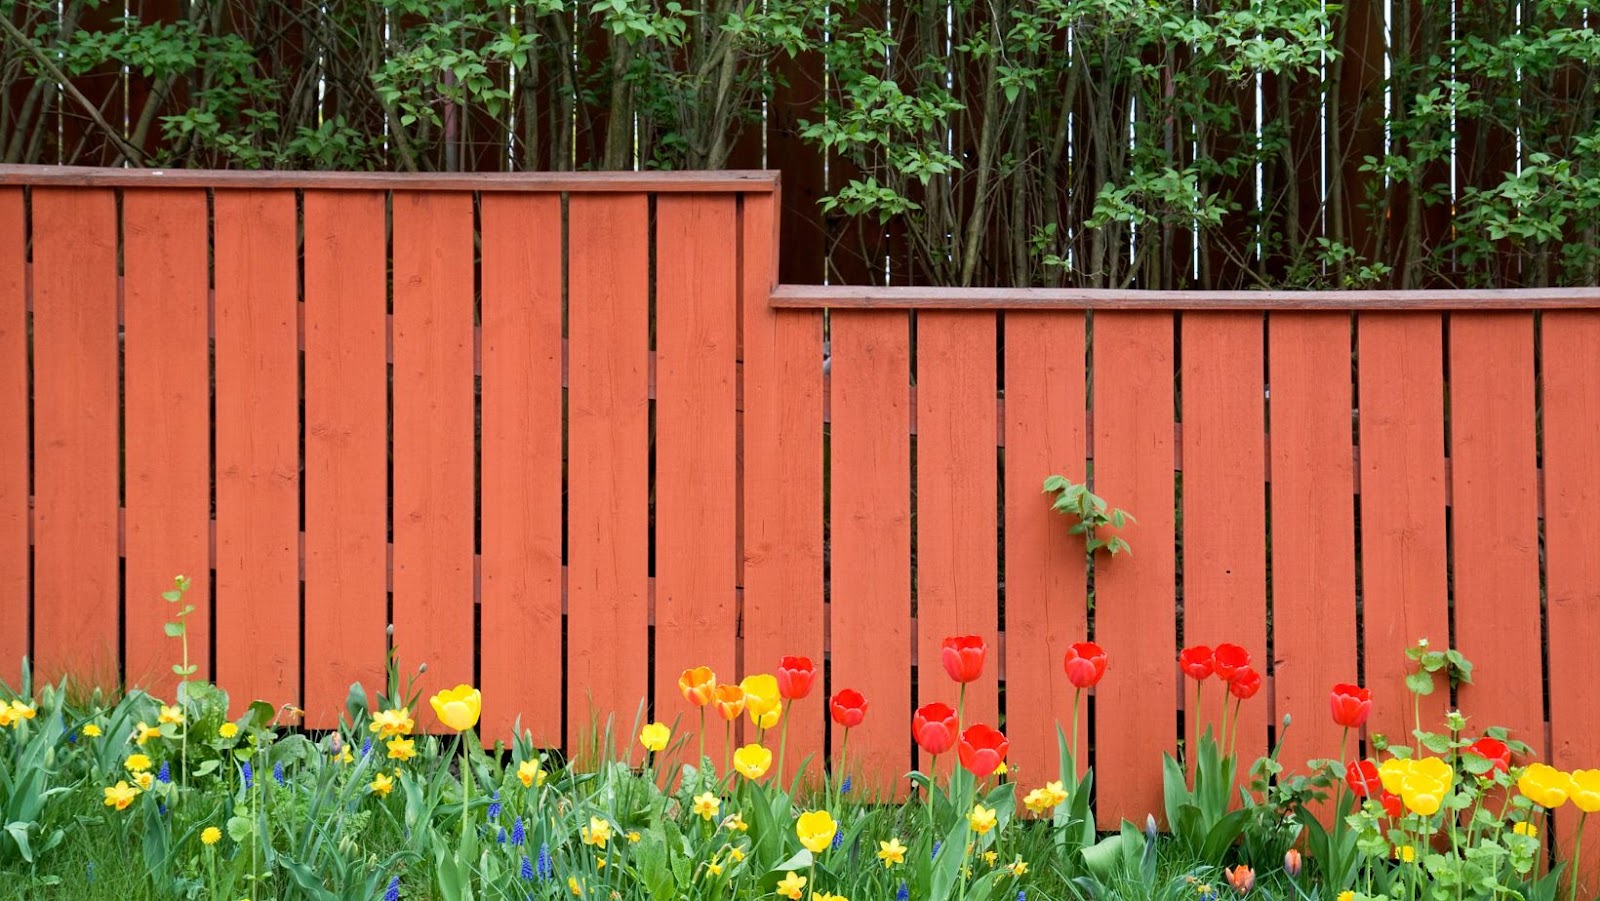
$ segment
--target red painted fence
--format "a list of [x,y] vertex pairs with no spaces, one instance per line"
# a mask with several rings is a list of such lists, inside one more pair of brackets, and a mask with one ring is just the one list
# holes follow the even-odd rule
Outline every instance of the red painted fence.
[[[1422,637],[1460,647],[1479,667],[1457,700],[1477,724],[1502,723],[1561,767],[1600,766],[1600,722],[1586,698],[1600,662],[1600,290],[1314,294],[778,288],[775,179],[767,174],[448,176],[325,175],[0,168],[0,622],[0,661],[31,655],[42,673],[171,689],[164,589],[178,571],[193,576],[199,668],[237,696],[303,705],[312,728],[334,724],[351,680],[378,681],[391,641],[407,666],[427,662],[424,691],[466,680],[484,685],[486,733],[505,738],[516,716],[541,745],[576,748],[598,715],[629,724],[642,701],[667,721],[683,713],[676,673],[703,662],[725,676],[770,670],[786,652],[827,660],[823,690],[862,689],[872,709],[849,745],[858,780],[886,787],[915,763],[907,722],[915,704],[954,696],[937,662],[939,639],[968,631],[991,638],[991,675],[969,691],[972,716],[1003,721],[1024,783],[1055,769],[1055,728],[1072,710],[1061,661],[1066,645],[1091,635],[1111,652],[1112,668],[1085,713],[1103,823],[1159,809],[1157,757],[1183,734],[1179,646],[1234,640],[1266,662],[1269,689],[1247,706],[1240,745],[1264,752],[1278,720],[1293,713],[1285,761],[1338,753],[1325,695],[1332,682],[1361,679],[1377,693],[1373,732],[1409,733],[1402,650]],[[1050,473],[1093,478],[1097,492],[1138,517],[1124,532],[1134,554],[1090,566],[1039,488]],[[831,740],[820,699],[797,708],[791,738],[805,753]]]

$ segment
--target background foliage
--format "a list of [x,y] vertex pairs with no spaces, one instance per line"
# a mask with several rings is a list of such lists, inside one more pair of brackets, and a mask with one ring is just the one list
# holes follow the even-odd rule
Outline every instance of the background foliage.
[[322,0],[15,0],[1,4],[0,156],[4,161],[211,167],[496,170],[764,167],[784,170],[786,280],[1171,288],[1570,285],[1600,282],[1600,130],[1595,121],[1600,49],[1589,4],[1567,0],[1352,2],[1336,5],[1314,0],[766,0],[536,0]]

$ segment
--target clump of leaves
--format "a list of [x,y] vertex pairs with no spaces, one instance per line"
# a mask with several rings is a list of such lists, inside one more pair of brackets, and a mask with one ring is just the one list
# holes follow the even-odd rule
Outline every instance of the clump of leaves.
[[1131,552],[1131,547],[1126,540],[1117,535],[1101,538],[1101,530],[1107,527],[1119,529],[1135,519],[1122,508],[1110,508],[1104,499],[1090,491],[1087,483],[1076,483],[1062,475],[1052,475],[1043,480],[1044,493],[1057,495],[1052,503],[1052,510],[1076,520],[1069,533],[1084,536],[1087,552],[1092,556],[1102,548],[1112,555]]

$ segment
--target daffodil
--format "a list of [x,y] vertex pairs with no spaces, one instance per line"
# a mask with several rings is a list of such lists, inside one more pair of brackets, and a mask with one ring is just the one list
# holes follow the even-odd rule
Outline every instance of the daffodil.
[[997,824],[997,813],[995,809],[985,807],[980,803],[975,805],[968,817],[969,828],[980,835],[988,833]]
[[830,846],[837,830],[837,825],[828,810],[817,810],[801,814],[797,820],[795,830],[801,844],[814,854],[820,853]]
[[382,796],[388,796],[394,787],[394,779],[386,773],[379,771],[369,785],[370,792]]
[[720,799],[710,792],[705,792],[693,798],[692,813],[701,816],[704,820],[709,821],[716,817],[720,809]]
[[807,878],[799,875],[792,870],[775,886],[778,894],[795,901],[801,898],[803,889],[807,883]]
[[639,737],[640,743],[650,752],[659,752],[665,749],[670,739],[671,731],[664,723],[654,722],[642,727]]
[[414,748],[414,739],[401,738],[397,736],[386,743],[387,753],[388,758],[407,762],[416,756]]
[[1026,875],[1029,871],[1029,867],[1027,863],[1019,857],[1012,864],[1008,865],[1008,869],[1012,872],[1013,876],[1018,877]]
[[185,715],[183,710],[177,706],[170,706],[162,704],[160,707],[158,718],[158,723],[179,725],[185,723]]
[[611,825],[605,820],[595,817],[591,817],[589,824],[580,830],[583,843],[589,845],[604,849],[612,835]]
[[739,812],[735,812],[725,818],[721,825],[723,828],[733,831],[746,832],[749,827]]
[[124,781],[119,781],[113,786],[104,788],[104,806],[113,807],[119,811],[127,808],[137,796],[138,790]]
[[149,739],[163,737],[159,727],[148,726],[145,722],[141,721],[136,724],[134,739],[138,745],[143,746]]
[[724,871],[724,866],[714,861],[707,863],[706,868],[709,873],[714,876],[720,876]]
[[468,730],[477,724],[481,713],[481,694],[478,689],[462,683],[451,689],[440,691],[430,699],[430,703],[441,723],[454,731],[461,732]]
[[541,786],[545,783],[546,774],[537,760],[526,760],[519,764],[517,774],[519,779],[525,787],[532,787],[536,783]]
[[138,788],[142,791],[149,791],[152,787],[154,783],[154,776],[147,771],[135,772],[132,777]]
[[892,837],[889,841],[879,841],[879,849],[876,853],[885,868],[904,863],[904,856],[907,849],[897,837]]
[[408,706],[381,711],[374,715],[372,721],[369,725],[369,731],[380,734],[380,738],[386,739],[391,737],[409,735],[415,727],[414,719],[410,716]]
[[637,843],[641,840],[640,832],[634,831],[627,832],[625,837],[630,844]]
[[999,856],[997,851],[991,850],[983,853],[983,858],[985,863],[991,866],[995,864]]

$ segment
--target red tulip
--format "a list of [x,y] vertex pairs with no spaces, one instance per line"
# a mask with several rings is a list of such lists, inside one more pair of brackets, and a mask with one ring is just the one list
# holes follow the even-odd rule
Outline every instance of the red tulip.
[[938,755],[949,751],[956,743],[959,726],[956,711],[947,704],[936,702],[921,707],[914,713],[912,725],[913,737],[921,749],[931,755]]
[[1248,668],[1251,662],[1249,652],[1237,645],[1226,643],[1217,645],[1213,652],[1213,664],[1215,673],[1225,681],[1232,681],[1234,674],[1239,668]]
[[1108,662],[1107,654],[1096,644],[1088,642],[1080,642],[1072,645],[1066,653],[1064,661],[1064,670],[1069,679],[1076,688],[1081,689],[1089,688],[1097,684],[1104,675]]
[[1347,765],[1345,777],[1348,785],[1352,791],[1357,797],[1364,798],[1374,795],[1382,790],[1382,784],[1377,765],[1369,760],[1352,761]]
[[1235,669],[1229,682],[1229,691],[1237,698],[1244,700],[1253,697],[1260,689],[1263,681],[1260,675],[1247,665]]
[[990,776],[1004,762],[1009,746],[1007,739],[1002,733],[986,725],[979,724],[970,727],[961,734],[958,751],[961,764],[979,778]]
[[1391,819],[1400,819],[1404,814],[1403,802],[1399,796],[1384,790],[1381,798],[1381,802],[1387,817]]
[[834,695],[830,703],[831,714],[834,721],[846,729],[858,726],[863,720],[867,710],[868,702],[861,693],[853,689],[843,689]]
[[1488,737],[1483,737],[1471,744],[1466,750],[1489,760],[1493,765],[1490,773],[1495,771],[1506,772],[1511,764],[1511,753],[1509,748],[1501,741]]
[[1214,670],[1213,651],[1209,646],[1197,645],[1183,650],[1180,654],[1179,661],[1182,669],[1186,675],[1198,681],[1202,681],[1212,675]]
[[796,700],[808,697],[816,674],[815,667],[810,658],[802,656],[784,656],[781,661],[776,673],[780,696],[787,700]]
[[1330,700],[1332,718],[1336,724],[1348,728],[1358,728],[1366,722],[1372,706],[1370,689],[1347,683],[1333,685]]
[[973,682],[981,676],[986,654],[986,644],[980,636],[969,635],[947,638],[942,642],[941,652],[944,669],[953,680],[959,683]]

